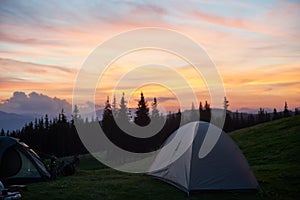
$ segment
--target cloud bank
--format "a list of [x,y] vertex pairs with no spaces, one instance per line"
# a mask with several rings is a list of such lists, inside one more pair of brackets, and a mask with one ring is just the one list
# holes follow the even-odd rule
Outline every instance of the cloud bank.
[[6,100],[1,103],[0,104],[0,110],[6,112],[11,113],[31,115],[43,115],[47,114],[50,116],[56,116],[60,113],[63,108],[65,112],[65,114],[69,115],[71,113],[72,107],[70,103],[69,103],[65,100],[54,97],[52,98],[48,96],[43,94],[39,94],[35,92],[32,92],[27,95],[25,92],[19,92],[17,91],[13,93],[13,96]]

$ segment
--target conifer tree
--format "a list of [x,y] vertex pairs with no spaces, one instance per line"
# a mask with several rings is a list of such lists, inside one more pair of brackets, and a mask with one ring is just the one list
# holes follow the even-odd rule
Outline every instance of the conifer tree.
[[265,122],[265,110],[262,108],[260,108],[258,112],[258,115],[259,123],[264,122]]
[[5,136],[5,133],[3,128],[2,127],[0,134],[0,136]]
[[224,99],[224,109],[226,112],[229,106],[229,102],[225,96]]
[[285,100],[284,111],[283,110],[284,117],[289,117],[290,115],[288,108],[287,102]]
[[47,113],[45,116],[45,129],[48,130],[49,130],[49,121]]
[[202,121],[210,122],[211,118],[211,112],[210,103],[209,105],[207,101],[205,101],[204,110],[201,114],[200,117]]
[[117,106],[115,94],[113,100],[113,101],[111,105],[112,112],[115,117],[117,113]]
[[141,98],[139,102],[138,101],[138,106],[136,111],[136,115],[134,119],[134,121],[137,125],[141,126],[145,126],[149,124],[151,120],[150,121],[149,113],[149,109],[146,101],[144,97],[143,92],[141,92]]
[[273,116],[272,120],[274,120],[278,119],[278,115],[277,110],[275,107],[273,111]]
[[295,108],[295,115],[299,115],[299,109],[297,108]]
[[199,109],[200,113],[204,110],[203,107],[201,100],[199,104]]
[[67,121],[64,111],[64,110],[62,107],[61,113],[59,115],[59,121],[63,123],[66,123]]
[[116,99],[115,94],[113,100],[111,107],[112,105],[112,109],[115,110],[117,107]]
[[74,121],[78,120],[79,116],[79,110],[77,105],[75,105],[74,108],[72,116],[72,118]]
[[125,99],[124,95],[125,95],[123,91],[122,96],[120,103],[120,108],[118,113],[118,117],[122,122],[126,122],[129,121],[128,110]]
[[210,111],[210,103],[209,105],[207,101],[205,101],[205,111],[208,111],[206,112]]
[[152,111],[151,118],[154,120],[158,120],[159,118],[159,112],[157,108],[157,104],[158,105],[156,97],[155,96],[152,104]]
[[105,105],[105,108],[104,108],[102,121],[103,123],[108,122],[112,119],[113,115],[112,117],[112,110],[111,106],[108,95],[107,98]]

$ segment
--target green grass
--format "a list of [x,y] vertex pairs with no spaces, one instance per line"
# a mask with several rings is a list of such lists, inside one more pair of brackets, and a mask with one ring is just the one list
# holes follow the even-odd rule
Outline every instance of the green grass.
[[[192,195],[189,199],[266,199],[295,199],[299,194],[300,166],[299,161],[300,135],[300,116],[296,116],[279,120],[236,131],[230,134],[232,138],[236,141],[244,153],[248,160],[263,190],[262,194],[248,193],[231,193],[227,192],[203,193]],[[160,200],[175,199],[188,199],[184,193],[170,185],[142,174],[132,174],[119,172],[105,167],[89,156],[83,156],[80,160],[80,165],[77,172],[74,176],[60,178],[53,181],[32,184],[28,185],[28,191],[22,193],[25,200],[28,199],[106,199],[141,199],[145,200],[150,199]]]
[[233,132],[230,135],[237,143],[244,153],[262,187],[264,194],[268,196],[272,199],[296,199],[296,196],[299,196],[300,188],[300,116],[296,116],[283,119],[262,124],[252,127]]

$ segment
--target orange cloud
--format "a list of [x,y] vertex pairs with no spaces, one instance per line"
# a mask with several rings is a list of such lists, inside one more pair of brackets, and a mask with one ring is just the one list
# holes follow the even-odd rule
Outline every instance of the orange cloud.
[[[0,57],[10,59],[0,59],[0,93],[1,99],[8,98],[13,91],[20,90],[27,92],[36,91],[53,96],[57,95],[71,101],[73,85],[78,70],[88,55],[97,45],[116,34],[134,28],[146,26],[153,26],[174,29],[190,36],[198,43],[204,45],[208,53],[217,65],[222,76],[232,107],[237,108],[245,104],[251,108],[263,102],[263,105],[271,104],[277,107],[284,99],[289,101],[291,106],[299,106],[299,48],[299,2],[276,1],[271,5],[256,5],[245,2],[238,2],[228,1],[224,2],[214,1],[176,2],[172,4],[162,1],[149,3],[137,2],[120,2],[115,5],[109,2],[96,4],[79,2],[82,11],[78,13],[74,6],[70,8],[69,3],[42,3],[37,12],[25,12],[29,7],[24,8],[11,2],[5,2],[3,6],[10,6],[10,14],[4,9],[0,11],[1,22],[0,27]],[[205,84],[205,77],[199,77],[197,73],[185,63],[173,57],[160,52],[160,56],[152,52],[146,54],[135,54],[127,59],[122,59],[112,65],[104,76],[97,99],[97,103],[104,102],[107,95],[112,95],[114,83],[119,80],[121,75],[137,66],[154,61],[174,68],[178,74],[183,76],[195,92],[198,100],[209,100],[210,96]],[[173,86],[184,94],[188,93],[185,86],[176,81],[175,77],[164,71],[145,69],[138,72],[118,87],[119,96],[124,90],[129,96],[130,88],[136,88],[139,79],[158,81],[169,79]],[[144,87],[145,95],[150,97],[154,96],[172,99],[172,95],[165,91],[156,87]],[[229,12],[217,12],[220,7],[229,8]],[[191,100],[186,99],[186,108],[190,108]],[[163,103],[173,104],[171,99]],[[197,52],[190,52],[197,57]],[[52,5],[57,9],[49,9]],[[48,16],[53,16],[50,21]],[[84,86],[89,88],[88,84]]]
[[[27,92],[37,91],[54,96],[58,95],[65,98],[69,100],[71,99],[71,93],[73,86],[73,80],[75,79],[77,71],[74,69],[64,67],[49,65],[43,65],[34,63],[24,62],[8,59],[0,59],[0,89],[1,87],[0,95],[4,98],[8,98],[12,92],[17,90]],[[66,87],[68,92],[66,94]]]
[[228,74],[223,76],[224,81],[226,89],[228,96],[232,101],[232,108],[237,109],[240,107],[251,107],[251,105],[257,105],[257,107],[266,107],[275,106],[273,107],[281,108],[284,101],[288,101],[291,107],[295,107],[299,106],[299,99],[297,99],[300,93],[300,83],[299,79],[300,75],[300,64],[291,63],[291,64],[274,65],[261,68],[257,68],[253,70],[243,73],[235,73],[231,75]]

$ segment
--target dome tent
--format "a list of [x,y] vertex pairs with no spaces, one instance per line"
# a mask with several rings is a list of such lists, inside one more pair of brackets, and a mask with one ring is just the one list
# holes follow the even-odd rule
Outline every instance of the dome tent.
[[[259,189],[259,185],[246,159],[240,149],[230,137],[223,131],[217,127],[209,123],[200,121],[202,122],[191,122],[181,127],[170,136],[166,141],[163,146],[165,146],[172,143],[171,147],[164,149],[163,147],[159,153],[158,153],[148,171],[149,171],[148,175],[171,184],[188,193],[192,191],[205,190],[255,190]],[[211,127],[213,132],[219,132],[220,136],[211,151],[206,155],[204,157],[200,155],[200,150],[206,137],[206,134],[209,127]]]
[[25,144],[21,142],[14,138],[4,136],[0,136],[0,180],[5,184],[16,184],[34,182],[44,180],[50,179],[50,174],[46,167],[37,154]]

